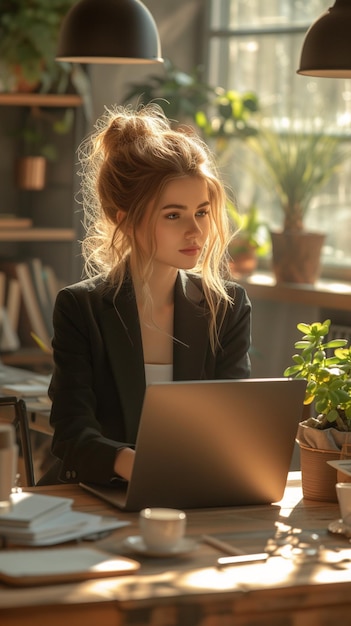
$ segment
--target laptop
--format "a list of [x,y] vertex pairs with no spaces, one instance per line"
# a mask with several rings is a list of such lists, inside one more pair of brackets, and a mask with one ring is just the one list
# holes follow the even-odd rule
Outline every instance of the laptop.
[[125,489],[80,483],[83,488],[121,509],[129,511],[138,511],[145,507],[156,506],[186,509],[267,504],[279,501],[283,496],[293,451],[298,424],[301,420],[306,381],[286,378],[159,383],[149,385],[146,390],[136,444],[135,459],[131,481],[125,483]]

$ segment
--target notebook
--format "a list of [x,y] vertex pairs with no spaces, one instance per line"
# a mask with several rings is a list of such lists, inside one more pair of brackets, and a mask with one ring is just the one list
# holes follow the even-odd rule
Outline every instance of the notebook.
[[81,483],[82,487],[121,509],[136,511],[149,506],[159,506],[185,509],[266,504],[279,501],[283,495],[292,455],[298,424],[301,420],[306,384],[305,380],[264,378],[239,380],[157,383],[149,385],[146,390],[136,445],[135,461],[131,479],[124,489]]

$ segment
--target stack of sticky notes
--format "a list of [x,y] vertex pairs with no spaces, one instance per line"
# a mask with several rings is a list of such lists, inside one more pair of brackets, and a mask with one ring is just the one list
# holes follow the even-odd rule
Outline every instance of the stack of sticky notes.
[[113,516],[104,516],[74,511],[72,509],[73,499],[23,492],[11,493],[9,506],[0,511],[0,537],[12,543],[36,546],[52,545],[76,539],[95,537],[128,524],[129,522],[121,521]]

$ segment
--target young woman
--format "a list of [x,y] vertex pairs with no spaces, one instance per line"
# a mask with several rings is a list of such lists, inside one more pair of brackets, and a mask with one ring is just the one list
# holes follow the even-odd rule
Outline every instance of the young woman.
[[244,378],[250,375],[250,303],[243,288],[225,279],[226,251],[230,235],[227,215],[225,191],[218,177],[208,147],[196,136],[173,130],[159,107],[151,105],[135,110],[118,107],[107,111],[97,123],[94,133],[83,143],[79,151],[86,232],[83,248],[87,278],[60,291],[55,305],[53,349],[55,366],[49,392],[52,402],[51,423],[54,429],[52,452],[60,460],[56,464],[56,479],[68,482],[88,481],[105,484],[118,477],[129,479],[132,471],[136,438],[146,383],[158,381]]

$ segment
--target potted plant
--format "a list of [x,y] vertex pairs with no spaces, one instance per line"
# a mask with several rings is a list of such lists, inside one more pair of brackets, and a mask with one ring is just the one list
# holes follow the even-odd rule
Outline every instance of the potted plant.
[[295,343],[295,347],[299,352],[293,356],[294,364],[285,369],[284,376],[307,379],[307,384],[304,405],[313,405],[316,415],[312,415],[299,424],[297,439],[300,447],[302,482],[304,497],[315,500],[336,501],[335,485],[337,481],[336,470],[327,464],[328,460],[339,459],[343,444],[351,440],[351,349],[346,339],[327,339],[330,328],[330,319],[310,324],[301,323],[296,327],[303,335],[301,340]]
[[259,164],[264,164],[260,171],[256,166],[254,174],[262,185],[276,193],[282,212],[283,223],[281,232],[272,232],[273,269],[277,282],[288,282],[313,284],[319,273],[321,250],[326,234],[306,231],[304,224],[305,217],[312,199],[330,179],[344,160],[350,156],[350,152],[343,148],[343,138],[318,132],[283,132],[260,129],[256,136],[250,138],[247,144],[259,158]]
[[257,207],[253,205],[244,213],[239,213],[234,204],[228,200],[227,203],[227,211],[236,231],[228,248],[230,258],[229,265],[231,273],[234,277],[248,276],[256,269],[258,261],[258,257],[267,255],[270,249],[269,233],[267,225],[260,220]]
[[52,111],[45,111],[37,107],[31,107],[27,116],[26,121],[22,129],[15,133],[20,143],[20,156],[16,159],[15,178],[17,186],[22,189],[31,190],[40,190],[45,187],[46,181],[47,161],[56,161],[57,155],[57,149],[54,143],[51,139],[54,134],[62,135],[68,133],[72,127],[74,118],[74,114],[72,109],[68,108],[60,115],[56,112]]
[[3,0],[0,15],[0,92],[24,92],[37,91],[45,93],[66,93],[70,91],[75,91],[82,97],[86,119],[91,122],[92,114],[92,108],[89,79],[85,70],[81,65],[55,61],[56,49],[60,26],[65,15],[77,0]]
[[56,93],[66,91],[71,72],[70,64],[56,62],[55,58],[58,35],[62,20],[76,0],[31,0],[27,2],[20,0],[4,0],[0,16],[0,79],[2,91],[30,91],[39,89],[44,92],[48,92],[53,89]]

